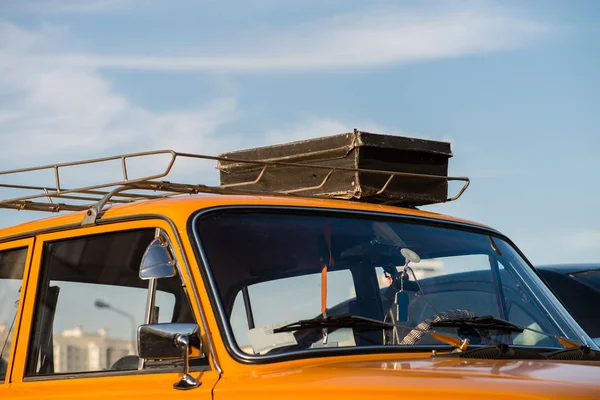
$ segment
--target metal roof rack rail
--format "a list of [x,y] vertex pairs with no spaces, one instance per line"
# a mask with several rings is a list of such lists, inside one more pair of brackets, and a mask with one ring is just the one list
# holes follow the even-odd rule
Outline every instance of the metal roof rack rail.
[[[415,178],[432,181],[462,181],[463,185],[456,195],[433,203],[441,203],[458,199],[468,187],[470,180],[466,177],[455,177],[360,168],[350,168],[313,164],[252,160],[178,152],[171,150],[156,150],[64,163],[46,165],[12,170],[0,171],[0,180],[4,177],[14,178],[29,172],[42,171],[53,171],[55,181],[49,186],[37,186],[7,183],[0,183],[0,188],[13,189],[24,192],[23,196],[0,200],[0,209],[29,210],[49,212],[74,211],[88,210],[82,224],[95,224],[106,204],[119,204],[171,197],[179,195],[205,193],[219,194],[274,195],[292,195],[310,197],[341,198],[329,193],[314,193],[326,186],[329,181],[337,174],[372,174],[380,177],[383,183],[373,196],[379,196],[388,190],[394,179],[405,178]],[[168,176],[179,159],[216,161],[222,166],[226,164],[251,165],[257,170],[254,178],[245,181],[215,186],[191,183],[179,183],[159,180]],[[61,171],[68,167],[95,165],[99,167],[111,161],[120,161],[122,175],[120,180],[73,188],[62,187]],[[285,190],[256,189],[256,185],[262,184],[269,173],[278,168],[287,168],[320,171],[322,176],[317,183]],[[164,168],[158,173],[130,179],[129,175],[128,160],[150,156],[165,155],[169,156]],[[390,199],[382,203],[403,205],[408,204],[404,199]]]

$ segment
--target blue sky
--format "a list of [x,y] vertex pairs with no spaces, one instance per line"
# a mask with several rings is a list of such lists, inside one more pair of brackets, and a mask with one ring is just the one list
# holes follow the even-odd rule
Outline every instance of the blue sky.
[[[472,186],[458,202],[427,208],[486,223],[509,235],[535,263],[600,261],[599,171],[600,126],[600,3],[596,1],[365,1],[320,0],[176,1],[168,2],[132,0],[42,1],[3,2],[0,18],[0,170],[136,151],[164,148],[210,154],[240,148],[345,132],[353,129],[452,141],[454,157],[450,162],[450,173],[472,177]],[[1,227],[40,216],[32,213],[1,211]],[[201,168],[193,173],[201,181],[215,182],[216,172]]]

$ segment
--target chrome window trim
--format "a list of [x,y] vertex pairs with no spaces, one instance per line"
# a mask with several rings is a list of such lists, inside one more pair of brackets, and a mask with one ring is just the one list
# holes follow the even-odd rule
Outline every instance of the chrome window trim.
[[0,238],[0,243],[8,243],[12,241],[24,239],[37,236],[42,234],[46,234],[64,231],[69,230],[74,230],[78,228],[86,228],[79,224],[64,224],[66,225],[61,225],[44,228],[36,230],[28,231],[6,236]]
[[[117,377],[115,376],[130,376],[156,374],[181,373],[181,367],[159,367],[141,370],[115,370],[82,372],[70,373],[64,373],[51,375],[35,376],[28,376],[23,378],[23,382],[35,382],[61,380],[67,380],[86,378]],[[190,372],[205,372],[211,370],[210,366],[199,366],[195,367],[190,367]]]
[[[236,361],[244,363],[268,363],[288,360],[300,357],[319,357],[331,352],[332,356],[345,354],[384,353],[398,352],[398,347],[372,346],[365,346],[358,348],[333,348],[314,350],[304,350],[274,355],[265,355],[259,356],[247,354],[241,351],[235,340],[231,327],[227,319],[205,251],[197,232],[197,221],[209,214],[232,210],[255,211],[284,211],[291,212],[298,211],[328,214],[370,216],[416,222],[424,222],[431,225],[450,226],[473,232],[484,233],[500,238],[510,244],[536,274],[537,272],[529,261],[511,240],[493,228],[456,221],[450,221],[434,218],[401,214],[335,208],[295,206],[265,205],[221,205],[198,210],[192,214],[187,226],[193,235],[196,245],[194,249],[199,255],[199,265],[210,295],[213,308],[216,312],[217,320],[225,346],[230,354]],[[422,352],[431,351],[432,346],[421,347]],[[408,352],[419,351],[419,346],[412,346]],[[449,350],[448,346],[441,346],[441,349]]]
[[[97,221],[96,225],[105,225],[123,222],[129,222],[153,219],[158,219],[167,222],[173,233],[178,246],[180,248],[185,271],[190,279],[192,293],[189,292],[189,289],[182,280],[182,288],[191,301],[190,293],[194,295],[194,301],[200,313],[201,325],[206,337],[206,346],[213,361],[216,371],[220,376],[222,373],[222,369],[218,360],[212,339],[208,329],[208,325],[205,314],[200,302],[197,286],[192,278],[188,257],[184,249],[180,235],[176,226],[170,218],[161,214],[137,214],[139,215],[124,216],[101,219]],[[84,372],[69,374],[62,374],[39,376],[22,376],[23,382],[43,381],[50,380],[82,378],[104,376],[129,376],[138,374],[175,372],[162,368],[149,370],[112,371]],[[89,228],[91,226],[82,226],[79,224],[67,224],[10,236],[0,239],[0,243],[30,237],[35,237],[44,234]],[[211,371],[210,364],[206,367],[190,367],[190,371]],[[182,275],[182,271],[181,266],[177,263],[178,274]]]

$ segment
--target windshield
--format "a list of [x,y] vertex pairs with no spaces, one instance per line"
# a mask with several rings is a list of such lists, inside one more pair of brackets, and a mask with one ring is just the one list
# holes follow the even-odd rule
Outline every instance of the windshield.
[[[231,211],[206,215],[196,220],[195,228],[216,293],[218,304],[230,339],[244,355],[263,356],[328,348],[395,346],[400,350],[409,346],[436,346],[444,344],[425,332],[434,321],[455,317],[492,316],[538,331],[582,342],[591,342],[511,245],[499,237],[483,231],[469,230],[453,224],[429,224],[421,220],[394,218],[383,219],[362,215],[268,212]],[[555,338],[527,330],[522,332],[470,331],[456,327],[435,327],[436,331],[468,337],[472,344],[503,343],[522,346],[561,347]],[[391,331],[376,327],[330,326],[326,329],[316,326],[303,326],[294,331],[277,332],[277,328],[302,320],[331,318],[344,316],[356,316],[395,324],[400,327]]]

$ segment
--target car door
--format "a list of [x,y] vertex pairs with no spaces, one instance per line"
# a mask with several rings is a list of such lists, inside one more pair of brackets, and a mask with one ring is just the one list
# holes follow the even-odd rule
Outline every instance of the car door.
[[[121,222],[47,234],[38,236],[32,262],[15,359],[11,375],[11,396],[24,399],[66,398],[90,400],[112,398],[176,399],[191,395],[188,391],[174,389],[173,385],[182,378],[183,363],[139,361],[137,345],[137,329],[141,325],[152,321],[162,323],[201,321],[199,310],[185,266],[185,258],[167,221],[156,220]],[[152,282],[140,279],[139,269],[141,261],[148,247],[158,235],[165,239],[178,267],[176,276]],[[200,386],[192,389],[195,399],[209,399],[218,376],[212,360],[207,353],[205,357],[190,360],[190,374],[199,381]],[[149,288],[156,287],[154,306],[148,311]],[[207,335],[204,327],[200,325],[200,335]]]

